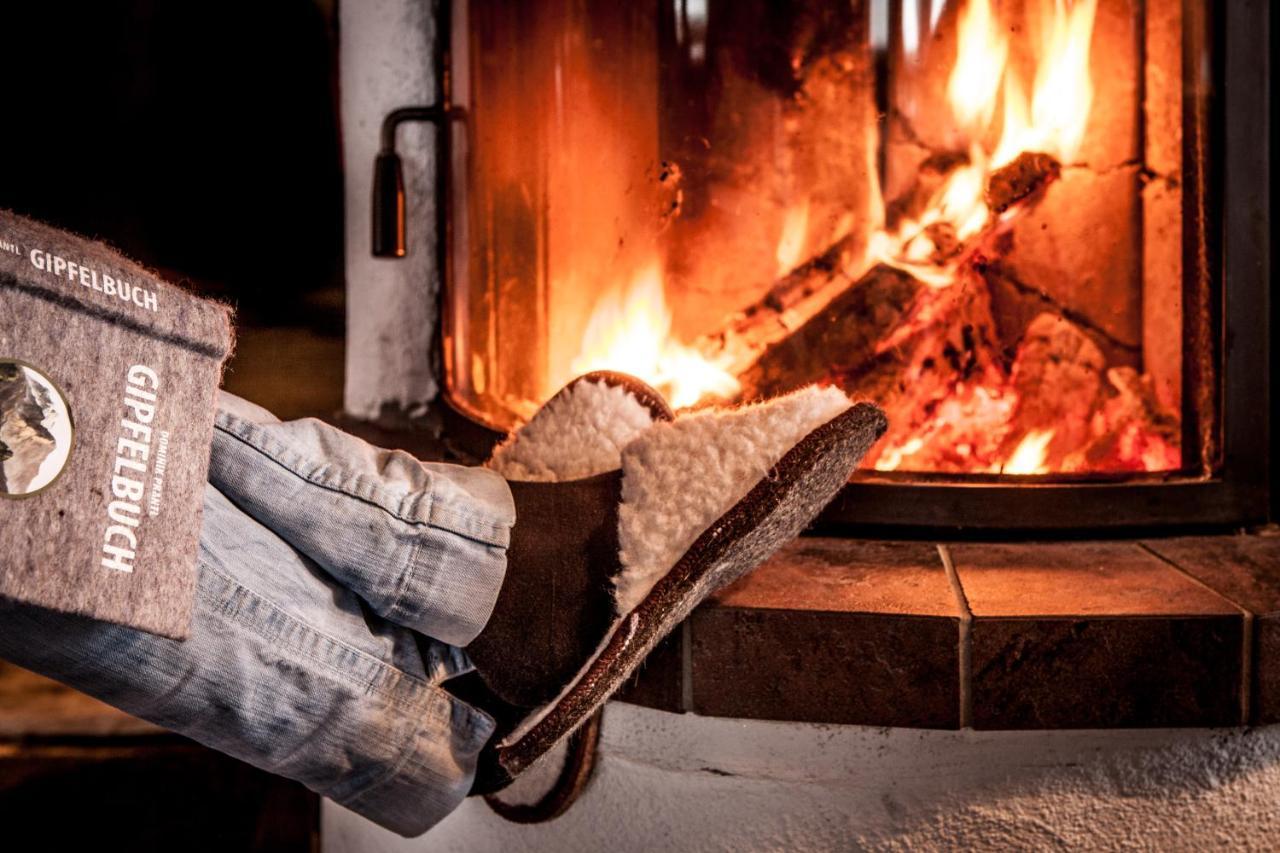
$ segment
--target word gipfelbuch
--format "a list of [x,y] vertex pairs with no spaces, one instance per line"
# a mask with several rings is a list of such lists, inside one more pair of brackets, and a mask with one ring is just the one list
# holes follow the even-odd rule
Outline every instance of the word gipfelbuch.
[[92,267],[51,254],[39,248],[33,248],[27,254],[28,260],[35,269],[58,278],[86,287],[110,297],[114,297],[152,312],[159,311],[158,294],[154,291]]
[[[120,422],[121,435],[117,439],[110,489],[112,498],[107,507],[108,524],[104,534],[102,566],[119,571],[132,572],[139,544],[138,529],[145,508],[149,516],[158,514],[167,459],[168,431],[153,431],[161,380],[156,371],[144,365],[133,365],[128,369],[123,400],[125,415]],[[147,474],[153,470],[151,494],[147,500]],[[154,469],[151,464],[153,435],[155,439]]]

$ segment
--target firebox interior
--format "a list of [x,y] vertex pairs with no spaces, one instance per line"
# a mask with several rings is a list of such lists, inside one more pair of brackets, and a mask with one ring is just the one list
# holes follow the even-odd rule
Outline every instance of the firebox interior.
[[875,471],[969,478],[1105,479],[1163,472],[1209,472],[1214,456],[1212,342],[1206,334],[1212,285],[1205,227],[1209,42],[1201,4],[1129,0],[875,0],[854,3],[685,0],[621,4],[593,0],[457,3],[451,9],[450,93],[460,119],[449,123],[449,262],[444,351],[449,399],[466,412],[500,430],[511,427],[577,373],[604,368],[631,372],[655,385],[679,408],[778,395],[810,382],[832,383],[886,408],[892,427],[862,464]]

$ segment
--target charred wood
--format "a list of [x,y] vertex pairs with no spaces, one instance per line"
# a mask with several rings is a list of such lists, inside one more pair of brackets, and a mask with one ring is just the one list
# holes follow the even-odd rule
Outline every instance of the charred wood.
[[798,386],[830,377],[833,373],[854,372],[868,364],[876,356],[878,348],[900,324],[923,285],[908,273],[880,264],[848,286],[819,312],[789,334],[766,347],[752,366],[741,375],[744,398],[749,399],[774,395]]
[[1057,160],[1048,154],[1033,152],[1023,152],[1010,163],[995,171],[988,180],[985,200],[990,210],[997,215],[1041,191],[1061,175],[1061,166]]

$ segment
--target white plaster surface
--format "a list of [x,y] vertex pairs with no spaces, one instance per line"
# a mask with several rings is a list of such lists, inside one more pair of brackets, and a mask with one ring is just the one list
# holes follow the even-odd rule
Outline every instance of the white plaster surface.
[[606,711],[598,773],[581,799],[559,820],[534,827],[506,823],[474,799],[419,839],[401,839],[326,801],[323,813],[322,843],[325,853],[387,853],[637,851],[991,850],[1122,849],[1157,850],[1272,850],[1280,848],[1280,726],[1259,729],[1015,732],[947,732],[760,722],[676,715],[613,702]]
[[436,228],[434,128],[415,122],[400,127],[398,149],[403,163],[406,189],[408,254],[402,259],[376,259],[370,254],[372,176],[382,118],[395,107],[434,104],[436,85],[433,59],[436,41],[433,3],[422,0],[344,0],[340,5],[340,90],[345,173],[347,329],[345,409],[354,416],[374,418],[385,403],[418,414],[439,390],[431,363],[437,312]]

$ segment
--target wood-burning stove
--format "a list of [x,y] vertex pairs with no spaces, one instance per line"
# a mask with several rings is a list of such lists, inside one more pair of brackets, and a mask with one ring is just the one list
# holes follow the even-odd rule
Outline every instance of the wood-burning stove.
[[1268,518],[1270,493],[1269,47],[1263,5],[1119,0],[1036,2],[698,3],[459,3],[438,10],[442,34],[436,105],[387,115],[375,181],[374,253],[393,256],[404,251],[405,197],[394,152],[396,126],[406,118],[436,122],[441,287],[439,348],[444,404],[483,441],[495,438],[577,371],[609,366],[641,374],[686,405],[774,394],[808,381],[834,382],[885,404],[896,426],[821,520],[828,529],[879,527],[1063,531],[1256,523]]
[[[611,707],[600,752],[606,765],[646,723],[628,720],[629,704],[673,711],[660,749],[689,756],[688,786],[661,778],[691,814],[671,821],[679,838],[722,837],[704,818],[719,780],[748,775],[771,799],[747,798],[760,826],[836,826],[869,771],[889,773],[884,790],[902,784],[882,741],[903,734],[927,756],[919,773],[1001,808],[1008,796],[983,788],[926,739],[936,734],[962,745],[990,733],[1001,754],[1033,755],[1038,774],[1053,733],[980,730],[1265,726],[1280,719],[1280,552],[1272,527],[1245,535],[1217,535],[1272,517],[1270,431],[1269,64],[1268,5],[1107,1],[1046,5],[1094,9],[1091,76],[1105,119],[1100,145],[1120,152],[1090,176],[1087,157],[1031,145],[1006,161],[996,138],[933,141],[906,109],[902,87],[923,86],[954,124],[948,74],[933,83],[910,70],[977,2],[781,3],[682,0],[611,10],[596,2],[419,3],[344,5],[344,122],[348,172],[348,413],[400,429],[369,432],[374,439],[424,452],[445,440],[475,459],[579,359],[610,348],[587,346],[593,317],[629,318],[659,295],[671,310],[621,328],[667,336],[714,363],[716,336],[700,324],[763,336],[769,370],[729,369],[736,382],[784,391],[776,376],[856,383],[870,376],[838,348],[868,326],[835,321],[901,307],[882,322],[909,317],[922,282],[937,296],[914,307],[956,308],[955,275],[979,277],[991,323],[951,324],[934,349],[960,362],[926,375],[956,401],[954,373],[1014,385],[1020,349],[1078,353],[1114,394],[1154,395],[1179,424],[1171,436],[1158,418],[1140,422],[1178,452],[1125,471],[1105,454],[1082,466],[1036,428],[1044,459],[1015,459],[1031,429],[1012,439],[994,429],[985,458],[884,466],[858,474],[822,518],[826,531],[876,536],[804,537],[694,612]],[[984,205],[1016,208],[1006,223],[981,222],[978,252],[953,217],[921,223],[943,182],[980,163]],[[1085,205],[1108,224],[1070,247],[1089,269],[1094,303],[1077,304],[1053,252],[1040,253],[1066,199]],[[795,780],[779,761],[807,731],[841,766],[812,787],[839,792],[840,804],[808,816],[781,795]],[[608,803],[651,770],[619,762],[593,783],[601,791],[545,836],[562,847],[580,825],[611,826]],[[607,258],[625,272],[586,276],[591,286],[561,304],[556,273],[574,245],[564,234],[603,223],[580,260]],[[720,773],[695,729],[726,716],[753,769]],[[722,289],[686,290],[687,281],[755,266],[765,284],[742,285],[731,310],[706,316]],[[419,115],[397,112],[387,123],[381,161],[380,219],[365,219],[377,124],[403,104],[432,105]],[[787,140],[845,124],[849,112],[875,135],[869,147],[847,133],[797,153]],[[945,448],[904,405],[910,432],[895,449],[904,462],[920,447]],[[767,175],[752,140],[764,136],[795,156]],[[902,351],[918,369],[935,352],[894,344],[867,361],[878,368]],[[876,745],[861,761],[830,737],[851,731]],[[767,719],[788,745],[775,751],[742,720]],[[734,178],[744,172],[775,181],[767,204]],[[580,85],[593,56],[615,102]],[[1037,68],[1008,45],[1005,58],[1029,89]],[[1092,783],[1081,802],[1115,806],[1114,786]],[[849,242],[863,258],[879,232],[875,264],[848,266]],[[639,28],[649,52],[638,56],[616,47]],[[1004,122],[1004,76],[991,121],[997,138]],[[992,2],[996,22],[1030,4]],[[692,250],[717,240],[735,250],[705,257]],[[667,243],[656,272],[641,247]],[[775,186],[800,175],[804,200]],[[1108,186],[1092,196],[1075,192],[1091,176]],[[1098,77],[1098,55],[1126,71]],[[1170,739],[1181,751],[1199,735],[1183,730]],[[683,352],[647,348],[650,365]],[[658,232],[646,243],[635,239],[636,220]],[[386,256],[366,252],[371,225]],[[904,218],[921,224],[912,239],[901,239]],[[1189,527],[1213,529],[1214,536],[1178,537]],[[938,47],[949,70],[961,51]],[[1266,740],[1275,734],[1263,727],[1239,735]],[[401,118],[434,123],[406,128],[395,138]],[[486,826],[478,811],[458,826]],[[1168,779],[1185,782],[1183,758]],[[567,305],[577,321],[549,316]]]

